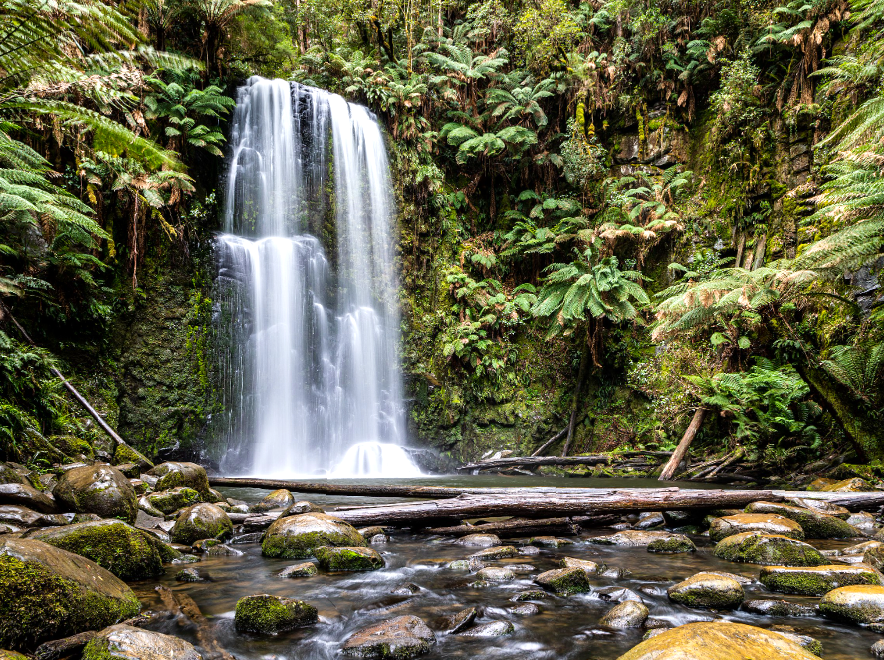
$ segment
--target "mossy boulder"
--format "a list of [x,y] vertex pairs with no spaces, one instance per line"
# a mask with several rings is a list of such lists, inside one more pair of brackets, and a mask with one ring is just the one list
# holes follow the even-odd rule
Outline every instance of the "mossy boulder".
[[588,592],[590,588],[586,572],[583,568],[563,568],[551,570],[540,574],[534,579],[535,583],[549,590],[562,595],[569,595]]
[[765,566],[761,571],[760,580],[769,590],[785,593],[812,596],[820,596],[838,587],[853,585],[881,585],[880,573],[871,567],[860,564],[850,565],[829,565],[810,567]]
[[865,549],[862,562],[879,570],[884,569],[884,546],[879,542],[870,542],[875,544]]
[[758,532],[784,536],[800,540],[804,540],[804,532],[798,523],[782,516],[774,514],[753,514],[744,513],[713,519],[710,524],[709,535],[712,541],[717,542],[729,536],[746,532]]
[[436,640],[433,633],[420,618],[412,615],[404,615],[361,629],[349,637],[344,643],[341,649],[343,654],[356,657],[403,660],[428,652]]
[[115,520],[89,521],[41,531],[31,537],[38,540],[88,558],[120,578],[127,580],[135,580],[158,576],[163,572],[162,562],[165,552],[174,552],[169,548],[164,550],[162,541],[121,521]]
[[605,565],[594,562],[590,560],[581,559],[569,557],[563,557],[559,563],[562,568],[581,568],[588,576],[598,574],[605,570]]
[[174,660],[202,660],[203,657],[192,644],[180,638],[121,624],[112,626],[102,631],[87,644],[83,651],[82,660],[166,660],[174,658]]
[[855,477],[842,480],[822,487],[821,490],[827,492],[871,492],[875,490],[871,485],[862,478]]
[[289,598],[264,594],[242,598],[236,604],[234,621],[237,630],[243,632],[267,633],[271,634],[318,622],[318,612],[316,608],[306,602]]
[[377,551],[366,547],[341,547],[321,546],[314,549],[314,554],[318,561],[321,568],[329,572],[346,571],[366,571],[379,570],[385,566],[384,560]]
[[691,552],[696,552],[696,545],[686,536],[680,534],[676,534],[668,538],[663,538],[655,540],[648,544],[647,549],[650,552],[666,554],[671,554]]
[[728,561],[767,565],[798,566],[819,566],[827,563],[827,559],[811,545],[787,536],[750,532],[727,536],[717,543],[714,549],[715,556]]
[[779,633],[739,623],[723,621],[689,623],[661,632],[635,646],[617,660],[682,660],[691,659],[714,660],[818,660],[817,657],[792,640]]
[[134,490],[126,477],[119,470],[109,465],[98,464],[73,468],[62,475],[53,491],[56,502],[73,512],[94,513],[106,518],[118,518],[130,523],[135,521],[137,509],[137,498]]
[[127,445],[119,444],[115,448],[113,461],[116,465],[129,463],[137,465],[142,470],[149,470],[154,468],[154,463],[149,460],[144,454]]
[[312,556],[316,548],[324,546],[337,547],[367,547],[366,541],[354,527],[343,521],[323,513],[306,513],[282,518],[271,524],[267,530],[262,543],[262,552],[265,556],[292,559],[306,558]]
[[190,544],[202,539],[218,539],[222,540],[231,537],[233,530],[233,525],[227,514],[220,508],[213,504],[201,503],[186,508],[179,514],[171,531],[171,538],[175,543]]
[[295,565],[289,566],[282,570],[277,575],[280,577],[288,578],[309,577],[317,575],[318,571],[316,565],[311,562],[305,562]]
[[285,489],[279,489],[272,492],[266,496],[259,502],[250,507],[251,512],[261,513],[276,509],[286,509],[295,503],[295,499],[291,492]]
[[604,545],[611,545],[625,547],[646,547],[651,543],[657,541],[667,540],[675,536],[680,536],[670,532],[660,531],[626,530],[614,534],[588,538],[587,542]]
[[0,647],[15,649],[36,646],[44,641],[62,638],[88,630],[97,630],[137,614],[141,607],[135,595],[124,582],[89,559],[33,539],[0,538]]
[[820,600],[819,608],[822,613],[831,617],[861,624],[874,623],[884,621],[884,586],[870,585],[857,585],[840,587],[826,593]]
[[13,468],[4,462],[0,462],[0,484],[12,484],[10,483],[19,484],[26,483],[26,479]]
[[630,600],[618,604],[608,611],[600,620],[600,624],[606,626],[613,628],[629,628],[640,627],[649,615],[649,609],[642,603]]
[[690,607],[723,610],[737,609],[744,599],[744,592],[740,583],[733,579],[717,573],[701,572],[669,588],[667,594],[671,601]]
[[746,507],[746,513],[767,514],[776,514],[797,522],[804,531],[805,538],[819,539],[838,538],[849,538],[862,536],[861,532],[852,525],[838,517],[821,512],[785,504],[761,501],[752,503]]
[[159,491],[168,490],[180,486],[186,486],[198,491],[204,500],[211,500],[211,494],[207,473],[203,467],[191,462],[165,462],[149,470],[147,474],[158,478],[155,489]]
[[68,435],[57,435],[49,437],[49,443],[68,457],[77,457],[81,456],[87,459],[95,459],[95,450],[89,442],[76,436]]
[[184,486],[180,486],[169,490],[151,493],[145,496],[147,500],[154,509],[166,515],[171,514],[182,508],[191,506],[200,502],[201,498],[199,492],[192,488]]

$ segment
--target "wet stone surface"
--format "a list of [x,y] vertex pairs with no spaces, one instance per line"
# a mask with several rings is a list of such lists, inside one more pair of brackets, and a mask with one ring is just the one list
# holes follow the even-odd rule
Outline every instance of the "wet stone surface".
[[[883,587],[874,587],[874,593],[850,592],[829,607],[830,614],[816,613],[819,597],[771,592],[758,579],[763,565],[729,561],[716,557],[708,537],[687,533],[697,552],[649,553],[646,545],[661,538],[659,530],[641,531],[641,541],[633,546],[590,543],[590,536],[610,536],[615,530],[603,528],[566,538],[573,543],[561,547],[527,545],[531,538],[486,539],[478,545],[458,543],[458,538],[415,534],[403,529],[389,530],[390,542],[377,547],[385,564],[379,570],[360,572],[330,572],[315,565],[315,557],[288,559],[262,556],[259,542],[236,543],[244,557],[202,555],[196,564],[166,564],[164,575],[155,580],[131,584],[145,609],[164,609],[154,588],[159,583],[192,597],[206,616],[220,646],[240,660],[262,660],[270,657],[304,660],[333,660],[358,654],[352,649],[344,655],[344,644],[359,632],[400,617],[417,617],[434,636],[432,643],[401,626],[415,651],[428,660],[509,660],[616,660],[641,643],[643,637],[690,623],[722,621],[745,624],[768,630],[778,628],[822,642],[825,660],[851,660],[876,657],[869,651],[884,633],[852,623],[870,602],[884,604]],[[299,599],[316,607],[318,622],[270,634],[237,632],[233,619],[237,601],[254,593]],[[672,602],[666,593],[669,588],[702,571],[733,575],[746,596],[739,609],[711,610]],[[563,569],[565,557],[619,570],[616,575],[580,570],[589,590],[564,596],[533,581],[544,572]],[[195,632],[161,616],[148,627],[197,645]],[[839,554],[859,541],[807,540],[820,551],[836,551],[825,563],[840,562]],[[602,620],[609,612],[628,614],[631,623],[644,614],[639,603],[649,611],[644,623],[634,627],[611,627]],[[310,497],[314,504],[332,512],[335,506],[359,504],[358,498]],[[285,569],[306,563],[317,569],[316,575],[295,580],[279,577]],[[224,494],[255,504],[270,491],[229,490]],[[467,558],[485,549],[511,546],[515,552],[471,562]],[[175,576],[185,568],[195,568],[199,576],[211,575],[211,581],[179,582]],[[513,574],[513,578],[495,582],[486,578],[499,572]],[[860,559],[869,546],[855,550]]]

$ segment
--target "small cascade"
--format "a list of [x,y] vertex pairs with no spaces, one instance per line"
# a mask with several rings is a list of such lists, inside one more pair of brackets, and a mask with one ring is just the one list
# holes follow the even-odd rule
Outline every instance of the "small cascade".
[[[231,138],[231,157],[225,197],[225,232],[217,237],[217,324],[224,348],[220,354],[226,416],[222,424],[228,450],[223,460],[224,471],[269,476],[332,474],[336,476],[414,476],[420,474],[401,447],[405,440],[402,388],[397,349],[399,320],[396,308],[396,276],[393,262],[391,224],[393,212],[389,167],[380,127],[368,110],[325,91],[282,81],[254,77],[239,91]],[[331,236],[337,252],[330,260],[317,236]]]

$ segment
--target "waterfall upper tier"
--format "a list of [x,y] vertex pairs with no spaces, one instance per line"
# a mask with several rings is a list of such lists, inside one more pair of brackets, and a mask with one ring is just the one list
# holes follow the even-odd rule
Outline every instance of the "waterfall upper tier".
[[[217,237],[219,332],[223,336],[222,367],[225,388],[227,453],[224,459],[225,470],[264,475],[310,475],[366,465],[366,459],[353,460],[351,447],[401,446],[406,440],[398,348],[397,282],[392,251],[393,205],[388,161],[381,131],[370,111],[331,93],[290,82],[255,77],[239,90],[231,138],[231,156],[225,196],[225,232]],[[404,458],[419,475],[405,452],[379,449],[371,463],[373,476],[400,476]],[[335,254],[330,258],[318,236]]]

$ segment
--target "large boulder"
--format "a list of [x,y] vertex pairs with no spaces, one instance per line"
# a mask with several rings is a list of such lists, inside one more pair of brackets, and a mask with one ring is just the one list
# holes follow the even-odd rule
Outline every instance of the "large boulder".
[[139,613],[140,605],[133,591],[121,580],[89,559],[33,539],[0,538],[0,647],[16,649],[35,646],[44,641],[58,639],[89,630],[98,630]]
[[819,660],[816,656],[782,634],[739,623],[723,621],[688,623],[655,635],[624,654],[617,660],[741,660],[745,659],[770,660]]
[[884,622],[884,586],[858,585],[837,588],[825,594],[820,600],[819,608],[822,613],[831,617],[862,624],[869,623]]
[[276,509],[286,509],[295,503],[295,499],[291,492],[285,489],[279,489],[272,492],[266,496],[259,502],[250,507],[251,512],[261,513]]
[[128,479],[119,470],[109,465],[97,464],[74,468],[64,473],[55,487],[53,493],[57,502],[72,511],[83,513],[94,513],[104,518],[117,518],[134,523],[137,511],[137,498],[134,490]]
[[166,660],[174,658],[176,660],[202,660],[203,657],[192,644],[180,638],[121,624],[109,627],[98,634],[84,648],[82,656],[83,660]]
[[728,536],[717,543],[714,549],[715,557],[729,561],[767,565],[798,566],[817,566],[827,564],[827,559],[811,545],[786,536],[766,534],[758,532],[744,532],[744,533]]
[[861,564],[847,565],[829,565],[810,567],[767,566],[762,569],[759,580],[769,589],[777,592],[810,596],[821,596],[838,587],[853,585],[881,585],[880,574],[872,567]]
[[744,592],[740,582],[721,574],[706,572],[701,572],[669,588],[667,594],[671,601],[691,607],[706,608],[720,610],[736,609],[740,606],[744,598]]
[[85,522],[44,530],[32,535],[32,538],[90,559],[120,578],[127,580],[135,580],[158,576],[163,572],[162,562],[165,554],[174,552],[158,539],[119,520],[101,520],[92,522]]
[[785,504],[760,501],[752,503],[746,507],[746,513],[765,514],[776,514],[797,522],[803,530],[806,538],[817,539],[840,538],[849,538],[862,536],[861,532],[850,524],[838,517],[817,511]]
[[591,543],[606,545],[611,545],[625,547],[646,547],[653,542],[658,541],[666,541],[675,537],[681,537],[681,535],[663,531],[626,530],[609,535],[588,538],[587,541]]
[[320,567],[329,572],[352,571],[370,571],[384,568],[385,562],[379,553],[371,548],[361,547],[339,547],[321,546],[314,549],[314,553],[319,563]]
[[603,616],[600,622],[603,625],[614,628],[628,628],[641,627],[649,615],[649,610],[644,604],[631,600],[627,600],[616,605]]
[[175,543],[190,544],[202,539],[217,539],[222,540],[231,536],[233,531],[233,525],[227,514],[219,507],[213,504],[201,503],[186,508],[179,514],[171,531],[171,538]]
[[571,568],[563,568],[547,571],[537,576],[534,580],[537,584],[556,593],[564,595],[569,595],[591,591],[586,572],[583,568],[573,567]]
[[27,484],[21,483],[9,483],[5,484],[0,484],[0,504],[21,505],[42,513],[46,513],[50,514],[59,512],[58,508],[53,498]]
[[185,486],[195,489],[207,501],[212,499],[207,473],[204,468],[194,463],[186,462],[167,462],[156,466],[147,472],[147,474],[158,478],[154,489],[158,491],[167,490],[180,486]]
[[363,537],[354,527],[343,521],[323,513],[306,513],[277,519],[267,530],[262,543],[262,553],[266,556],[290,559],[297,558],[306,558],[312,556],[315,549],[322,546],[339,547],[368,547]]
[[341,650],[344,654],[364,658],[374,658],[404,660],[428,652],[436,640],[433,633],[420,618],[412,615],[404,615],[361,629],[349,637],[344,643]]
[[165,515],[171,514],[180,509],[200,503],[201,499],[199,492],[192,488],[185,486],[179,486],[169,490],[150,493],[144,497],[152,508],[160,512]]
[[710,526],[709,535],[712,541],[717,542],[729,536],[746,532],[758,532],[784,536],[800,540],[804,540],[804,533],[801,527],[797,522],[776,514],[752,514],[744,513],[740,514],[713,519]]
[[235,626],[238,631],[275,634],[275,633],[318,622],[318,612],[316,608],[306,602],[284,597],[265,594],[260,594],[243,598],[237,602],[235,610]]

